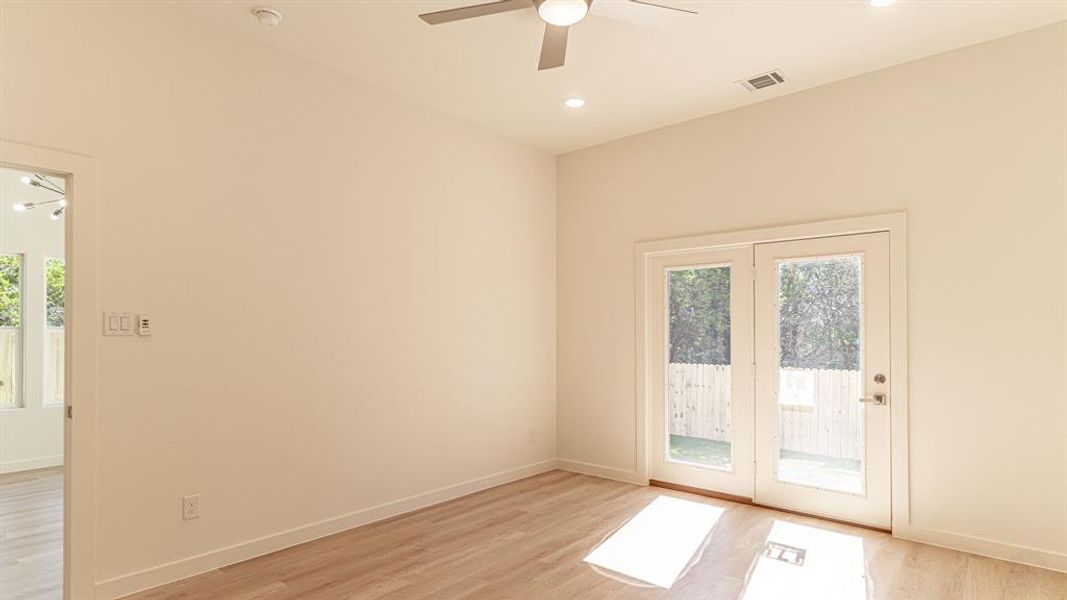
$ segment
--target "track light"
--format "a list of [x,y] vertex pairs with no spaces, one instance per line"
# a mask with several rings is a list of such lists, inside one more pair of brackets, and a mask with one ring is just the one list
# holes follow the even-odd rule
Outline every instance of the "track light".
[[62,206],[57,209],[50,214],[50,219],[54,221],[59,219],[62,215],[65,209],[66,208]]
[[13,209],[17,212],[23,212],[27,210],[31,209],[35,206],[34,203],[17,203],[13,205]]

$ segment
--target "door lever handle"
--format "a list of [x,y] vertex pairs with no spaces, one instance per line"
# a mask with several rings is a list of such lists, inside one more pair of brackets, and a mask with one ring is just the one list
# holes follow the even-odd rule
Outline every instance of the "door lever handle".
[[876,393],[869,397],[860,398],[858,402],[877,405],[882,406],[886,405],[887,401],[886,394],[882,393]]

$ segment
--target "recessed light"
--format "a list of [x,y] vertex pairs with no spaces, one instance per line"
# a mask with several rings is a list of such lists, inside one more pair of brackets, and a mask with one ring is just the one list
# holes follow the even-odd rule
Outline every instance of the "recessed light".
[[885,7],[894,4],[896,0],[870,0],[870,5],[873,7]]
[[564,102],[565,106],[572,108],[580,108],[584,107],[586,103],[584,99],[577,97],[569,97]]

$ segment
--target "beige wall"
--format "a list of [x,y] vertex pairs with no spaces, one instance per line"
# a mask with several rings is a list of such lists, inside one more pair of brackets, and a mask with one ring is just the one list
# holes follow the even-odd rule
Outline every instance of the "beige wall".
[[[642,240],[904,209],[911,218],[912,517],[918,527],[1064,554],[1067,550],[1067,444],[1065,316],[1064,26],[1059,25],[571,154],[552,159],[278,51],[217,34],[170,7],[141,4],[0,4],[0,137],[93,155],[100,175],[100,306],[149,313],[156,319],[153,337],[99,340],[97,580],[139,583],[182,571],[157,567],[207,553],[209,564],[215,550],[461,484],[548,465],[558,455],[624,472],[633,470],[633,243]],[[202,519],[181,523],[179,497],[200,493]]]
[[16,369],[17,386],[22,387],[22,408],[0,410],[0,473],[13,472],[61,465],[63,461],[63,407],[56,404],[45,406],[45,359],[46,355],[45,304],[45,259],[64,257],[64,220],[54,221],[49,217],[55,205],[21,213],[14,212],[12,205],[17,202],[53,200],[57,195],[24,185],[19,178],[24,172],[0,168],[0,253],[21,254],[23,258],[22,281],[22,366]]
[[[150,313],[155,322],[151,338],[100,338],[98,363],[97,580],[120,578],[107,592],[241,556],[236,551],[153,572],[161,565],[341,516],[426,492],[437,499],[458,483],[464,491],[491,474],[516,475],[551,466],[555,455],[555,160],[261,44],[216,34],[173,7],[140,3],[6,3],[0,6],[0,137],[93,155],[99,168],[100,307]],[[180,496],[199,493],[201,519],[180,521]],[[150,569],[131,581],[123,576]]]
[[1067,357],[1065,353],[1065,305],[1067,170],[1065,163],[1067,36],[1063,23],[565,155],[558,160],[558,457],[584,469],[623,477],[634,472],[634,243],[639,241],[902,210],[909,216],[911,535],[980,551],[1067,567]]

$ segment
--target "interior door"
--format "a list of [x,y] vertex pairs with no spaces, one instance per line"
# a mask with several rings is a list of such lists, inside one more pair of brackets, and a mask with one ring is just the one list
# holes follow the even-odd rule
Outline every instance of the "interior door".
[[752,248],[748,246],[655,258],[652,262],[650,289],[650,386],[652,397],[649,418],[649,466],[651,479],[751,498],[753,486],[752,385]]
[[875,233],[755,245],[755,422],[756,454],[755,499],[758,503],[885,528],[890,528],[890,470],[889,233]]

